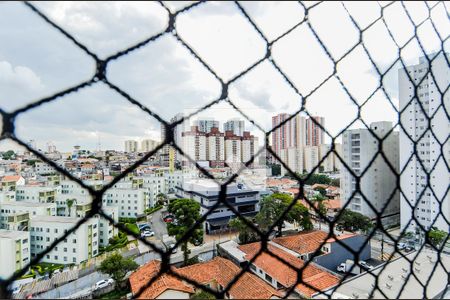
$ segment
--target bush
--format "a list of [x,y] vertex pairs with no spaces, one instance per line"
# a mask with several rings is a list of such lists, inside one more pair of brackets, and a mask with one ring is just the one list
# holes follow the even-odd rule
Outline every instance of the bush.
[[128,218],[122,217],[124,218],[119,218],[119,223],[129,223],[136,224],[136,218]]
[[161,205],[157,205],[151,208],[148,208],[144,210],[145,214],[149,215],[163,208],[163,206]]
[[141,234],[140,233],[138,226],[134,223],[135,224],[129,223],[125,223],[125,227],[132,232],[137,235]]

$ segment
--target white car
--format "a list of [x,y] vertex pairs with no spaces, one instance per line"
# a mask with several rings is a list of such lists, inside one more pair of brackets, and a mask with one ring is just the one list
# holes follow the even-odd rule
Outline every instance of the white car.
[[174,248],[175,247],[175,243],[172,243],[168,245],[169,249],[172,249],[173,247],[173,249],[172,253],[177,253],[177,248]]
[[399,250],[402,250],[406,248],[406,244],[404,243],[398,243],[397,246]]
[[109,284],[107,280],[101,280],[97,282],[96,282],[94,286],[94,290],[96,290],[107,287]]
[[115,282],[114,279],[111,278],[107,279],[108,286],[109,285],[115,284],[113,283]]
[[154,236],[154,232],[152,231],[144,231],[141,233],[141,237],[150,237]]
[[369,270],[373,269],[373,266],[369,265],[368,263],[364,261],[360,261],[360,265],[365,268]]

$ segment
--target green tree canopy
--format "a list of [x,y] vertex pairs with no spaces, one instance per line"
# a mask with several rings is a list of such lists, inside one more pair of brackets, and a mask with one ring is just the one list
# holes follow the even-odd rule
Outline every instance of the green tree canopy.
[[[291,196],[279,193],[275,193],[262,199],[260,205],[260,211],[255,218],[257,224],[262,231],[266,231],[277,221],[283,213],[294,200]],[[313,227],[308,210],[305,206],[298,202],[292,206],[281,222],[277,222],[277,233],[280,237],[282,230],[283,221],[286,221],[290,223],[297,222],[300,227],[304,230],[311,230]]]
[[129,271],[133,271],[137,269],[139,265],[130,258],[125,258],[120,255],[121,254],[115,253],[103,260],[99,268],[100,272],[110,275],[112,279],[119,283],[123,280],[125,276]]
[[7,151],[2,154],[2,158],[5,160],[10,160],[14,158],[15,158],[15,152],[13,150],[9,150]]
[[360,213],[345,209],[339,217],[337,223],[337,229],[339,230],[352,231],[350,232],[359,231],[366,232],[373,227],[372,221],[368,217],[361,214]]
[[430,243],[436,247],[440,247],[441,243],[447,238],[448,234],[448,233],[435,227],[433,227],[427,234]]
[[[244,244],[257,241],[259,240],[259,237],[257,233],[248,226],[239,218],[234,218],[229,222],[229,226],[239,232],[239,239],[240,243]],[[253,221],[251,218],[245,217],[248,221],[253,223]]]
[[[183,198],[175,199],[169,203],[168,210],[171,213],[175,216],[175,221],[177,222],[169,223],[167,227],[169,235],[175,236],[176,240],[179,241],[186,233],[190,228],[194,226],[195,222],[201,217],[200,212],[200,204],[194,200]],[[186,264],[188,259],[189,251],[188,246],[188,242],[194,243],[197,241],[203,241],[203,229],[201,228],[202,224],[199,224],[192,234],[181,244],[181,248],[183,252],[184,256],[184,263]]]

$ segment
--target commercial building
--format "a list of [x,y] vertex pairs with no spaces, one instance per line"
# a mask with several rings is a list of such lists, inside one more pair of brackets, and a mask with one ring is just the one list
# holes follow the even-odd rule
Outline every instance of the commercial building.
[[13,231],[0,229],[0,279],[6,280],[11,276],[17,271],[23,269],[30,261],[30,233],[25,231]]
[[[397,131],[392,131],[392,122],[375,122],[370,124],[371,133],[368,129],[358,129],[348,130],[343,133],[343,157],[345,162],[352,170],[357,175],[362,174],[365,169],[368,168],[360,180],[360,194],[359,192],[352,196],[357,187],[357,179],[345,168],[342,169],[341,181],[342,197],[345,203],[350,202],[348,209],[358,212],[370,218],[376,218],[377,216],[373,209],[369,206],[368,201],[380,213],[386,204],[387,205],[382,215],[385,216],[396,214],[391,217],[383,218],[384,223],[394,224],[399,222],[399,194],[396,189],[397,179],[397,174],[399,171],[399,137]],[[395,171],[393,172],[382,156],[377,154],[379,151],[378,141],[374,135],[380,138],[384,138],[382,146],[383,152],[389,162]],[[368,199],[364,200],[362,194]]]
[[135,140],[127,140],[123,143],[125,144],[124,149],[125,147],[125,152],[130,153],[137,152],[138,150],[138,142]]
[[[42,259],[43,262],[63,264],[69,264],[73,263],[78,264],[98,254],[98,237],[99,232],[98,219],[92,218],[86,220],[76,231],[72,233],[64,240],[54,247],[51,252],[45,255]],[[53,216],[37,216],[30,219],[31,253],[32,258],[49,247],[56,239],[75,226],[82,218]]]
[[[425,57],[420,58],[419,64],[410,66],[405,69],[399,70],[399,90],[401,121],[404,130],[400,130],[400,168],[404,169],[399,181],[403,192],[401,196],[401,229],[408,227],[408,231],[416,231],[417,222],[425,228],[435,226],[449,233],[450,228],[448,222],[450,218],[450,196],[448,189],[450,178],[448,169],[449,161],[450,141],[448,137],[450,133],[450,129],[448,117],[443,108],[450,107],[450,93],[446,92],[443,96],[441,91],[446,90],[450,82],[450,71],[443,53],[439,53],[433,60],[430,67]],[[449,59],[450,55],[446,53],[447,59]],[[433,76],[427,72],[432,71]]]
[[[219,198],[220,187],[214,181],[206,179],[194,179],[184,182],[182,186],[177,187],[176,196],[183,198],[190,198],[200,203],[201,209],[200,214],[205,214],[212,206],[216,204]],[[227,186],[226,202],[231,205],[244,216],[254,216],[259,210],[259,206],[260,196],[258,191],[250,189],[241,183],[232,183]],[[236,216],[234,214],[228,207],[221,203],[211,214],[209,214],[205,222],[205,229],[206,233],[214,232],[216,230],[227,228],[229,221]]]

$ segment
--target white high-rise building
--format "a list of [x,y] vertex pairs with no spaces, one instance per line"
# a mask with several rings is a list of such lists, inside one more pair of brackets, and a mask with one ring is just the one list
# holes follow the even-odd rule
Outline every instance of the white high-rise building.
[[[309,173],[319,164],[319,147],[317,146],[305,146],[304,149],[304,168],[308,174]],[[315,173],[319,172],[319,168],[317,168],[316,170],[315,168]]]
[[[436,227],[447,232],[450,232],[450,226],[447,222],[450,218],[450,194],[448,188],[450,181],[448,166],[450,162],[450,142],[448,138],[450,132],[449,121],[443,107],[450,108],[450,95],[448,88],[450,81],[450,70],[444,55],[440,53],[431,63],[431,69],[425,57],[420,58],[419,64],[399,70],[399,93],[401,117],[401,122],[405,131],[400,130],[400,167],[405,169],[401,175],[400,182],[403,193],[401,197],[401,229],[408,227],[407,231],[415,231],[418,221],[424,228]],[[442,91],[447,91],[443,97]],[[432,72],[433,76],[428,73],[428,70]],[[432,123],[429,125],[428,117]],[[450,55],[446,54],[449,60]],[[413,220],[413,215],[417,220]]]
[[[395,170],[395,173],[390,169],[384,158],[377,154],[379,150],[378,140],[372,134],[368,129],[358,129],[348,130],[343,133],[342,143],[343,157],[344,161],[353,171],[357,175],[362,174],[367,167],[369,169],[365,172],[360,181],[360,190],[367,200],[366,202],[361,194],[357,192],[351,200],[352,195],[356,189],[356,179],[346,168],[342,168],[341,182],[342,196],[344,203],[351,201],[347,208],[351,210],[362,214],[371,218],[375,218],[376,214],[367,202],[370,202],[377,211],[381,212],[387,201],[389,202],[382,215],[386,216],[399,213],[399,193],[396,191],[397,175],[399,168],[399,160],[398,147],[399,139],[398,132],[392,131],[392,123],[384,121],[371,123],[370,127],[373,133],[382,139],[390,132],[388,136],[383,140],[382,148],[384,154],[392,166]],[[384,223],[392,224],[398,222],[398,215],[381,219]],[[376,155],[374,162],[369,167],[369,165]]]
[[[190,158],[195,161],[207,161],[207,142],[206,133],[202,132],[194,125],[191,130],[192,131],[183,132],[183,150],[186,155]],[[185,164],[190,165],[192,163],[185,158]]]
[[224,123],[223,127],[223,131],[225,132],[228,131],[232,131],[233,133],[234,134],[238,136],[243,136],[243,135],[245,128],[245,124],[243,120],[236,119],[232,119]]
[[209,134],[207,134],[207,159],[210,161],[211,167],[218,166],[224,162],[225,158],[225,145],[224,134],[220,132],[217,128],[213,128]]
[[129,153],[136,152],[137,152],[138,148],[138,142],[134,140],[126,140],[124,144],[125,144],[125,152]]
[[213,127],[218,128],[219,128],[219,121],[216,121],[212,119],[203,119],[199,120],[195,120],[193,125],[198,127],[198,131],[205,133],[209,133]]
[[241,163],[242,161],[241,152],[242,152],[241,148],[242,144],[241,138],[236,136],[232,136],[230,137],[226,137],[225,142],[225,159],[228,164],[233,163]]
[[159,143],[157,141],[150,139],[143,139],[141,143],[141,151],[144,152],[149,152],[156,148],[157,147]]
[[325,172],[333,172],[335,167],[334,168],[335,156],[333,152],[329,153],[331,149],[331,145],[329,144],[323,144],[319,146],[319,160],[322,160],[325,156],[325,158],[320,167],[320,171]]
[[[280,155],[280,157],[284,163],[288,166],[291,171],[302,174],[304,170],[304,147],[299,148],[295,147],[285,149],[281,150]],[[287,170],[282,164],[281,169],[281,174],[284,175],[287,173]]]

